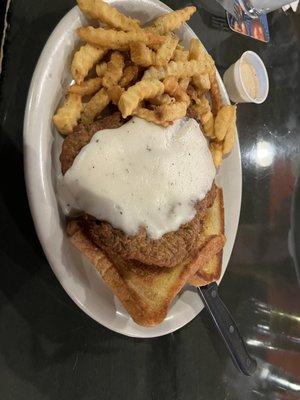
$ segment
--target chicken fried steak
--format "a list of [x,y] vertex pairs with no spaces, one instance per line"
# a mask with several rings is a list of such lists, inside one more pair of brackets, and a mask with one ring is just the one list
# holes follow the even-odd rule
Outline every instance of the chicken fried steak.
[[[129,236],[120,230],[115,228],[106,221],[100,221],[88,214],[84,214],[80,217],[79,222],[81,226],[92,242],[98,246],[109,255],[115,253],[128,260],[135,260],[143,263],[147,265],[155,265],[161,267],[172,267],[181,262],[194,250],[199,246],[198,242],[199,232],[201,232],[206,211],[213,204],[215,197],[215,187],[213,183],[211,190],[207,194],[205,198],[195,204],[196,214],[194,218],[189,222],[183,225],[176,231],[167,233],[158,240],[153,240],[147,237],[145,228],[141,227],[137,235]],[[123,125],[126,121],[122,118],[120,112],[96,121],[89,125],[80,125],[74,129],[74,132],[67,136],[63,143],[62,150],[60,157],[62,171],[63,175],[71,167],[76,156],[85,145],[88,144],[94,134],[99,130],[117,128]]]

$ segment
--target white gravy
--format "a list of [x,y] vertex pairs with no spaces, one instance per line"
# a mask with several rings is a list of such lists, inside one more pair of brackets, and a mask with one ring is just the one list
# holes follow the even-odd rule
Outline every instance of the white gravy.
[[98,219],[107,221],[115,227],[120,229],[130,236],[136,234],[141,226],[145,227],[149,238],[158,239],[165,233],[176,230],[183,224],[191,220],[195,215],[194,202],[203,199],[211,187],[215,174],[215,169],[212,158],[205,139],[195,119],[184,119],[176,122],[166,129],[135,117],[118,129],[108,129],[97,132],[92,138],[89,144],[84,147],[76,157],[72,166],[63,177],[60,183],[60,187],[67,212],[78,210],[82,210]]

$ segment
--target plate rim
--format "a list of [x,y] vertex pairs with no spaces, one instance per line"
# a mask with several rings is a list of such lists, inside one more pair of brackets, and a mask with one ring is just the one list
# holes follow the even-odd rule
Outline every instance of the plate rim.
[[[33,166],[27,150],[27,140],[30,134],[31,116],[31,110],[34,104],[37,87],[38,78],[44,69],[43,64],[45,64],[45,56],[49,50],[53,38],[70,17],[74,14],[78,12],[78,5],[68,11],[59,21],[49,36],[40,55],[34,70],[31,81],[26,102],[23,129],[24,169],[26,189],[29,204],[32,217],[37,235],[48,262],[51,268],[62,287],[77,306],[96,322],[115,332],[126,336],[138,338],[151,338],[163,336],[176,331],[189,323],[202,311],[203,307],[191,318],[168,329],[164,333],[159,333],[146,335],[127,333],[121,329],[117,329],[102,321],[100,322],[84,303],[83,304],[69,286],[64,284],[56,269],[53,265],[55,262],[50,251],[48,249],[38,214],[36,211],[36,206],[37,200],[36,196],[31,194],[32,187],[34,186],[35,180],[31,174]],[[238,187],[239,195],[238,203],[239,207],[238,211],[236,215],[237,219],[237,225],[233,239],[233,244],[229,252],[229,261],[234,246],[239,224],[242,196],[242,178],[241,157],[238,134],[237,137],[237,143],[240,178]],[[145,3],[150,2],[158,5],[168,11],[173,11],[170,7],[158,0],[141,0]],[[222,91],[225,95],[226,100],[229,102],[227,91],[217,69],[218,82],[222,87]],[[189,25],[185,24],[185,30],[194,36],[198,37]],[[38,140],[40,148],[42,135],[40,134]],[[108,0],[109,3],[119,3],[119,1]],[[43,180],[43,174],[41,170],[41,177]],[[45,183],[41,182],[44,189]],[[228,265],[227,263],[224,273],[225,273]]]

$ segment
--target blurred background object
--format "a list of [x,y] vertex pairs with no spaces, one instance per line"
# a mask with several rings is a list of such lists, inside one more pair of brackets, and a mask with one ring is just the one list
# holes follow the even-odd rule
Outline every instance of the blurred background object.
[[[270,78],[270,91],[267,100],[259,106],[247,102],[239,106],[238,125],[243,167],[243,196],[239,229],[228,270],[219,289],[222,297],[232,312],[251,351],[258,360],[258,371],[253,377],[247,378],[237,373],[205,310],[187,326],[173,334],[151,340],[128,338],[109,331],[89,318],[70,300],[57,281],[46,260],[36,236],[28,207],[23,175],[22,130],[25,102],[34,67],[48,37],[59,21],[75,4],[76,0],[13,0],[10,7],[0,87],[0,174],[3,183],[0,190],[0,399],[11,400],[129,400],[202,400],[300,400],[300,270],[299,266],[300,254],[300,75],[300,12],[276,10],[267,16],[272,40],[267,43],[234,33],[228,27],[224,10],[215,0],[192,0],[198,10],[189,24],[212,55],[221,74],[247,50],[256,51],[265,63]],[[213,7],[217,16],[226,22],[226,29],[218,29],[207,23],[209,11]],[[162,0],[171,7],[177,9],[191,4],[190,0]]]
[[7,20],[7,16],[11,1],[12,0],[2,0],[0,3],[0,34],[1,32],[0,38],[1,42],[0,53],[0,73],[1,75],[2,68],[2,64],[4,49],[4,45],[7,28],[8,27]]
[[282,7],[283,6],[290,4],[290,0],[217,0],[218,3],[222,5],[224,9],[234,16],[238,15],[236,9],[240,6],[247,15],[253,18],[257,18],[259,15],[273,11]]

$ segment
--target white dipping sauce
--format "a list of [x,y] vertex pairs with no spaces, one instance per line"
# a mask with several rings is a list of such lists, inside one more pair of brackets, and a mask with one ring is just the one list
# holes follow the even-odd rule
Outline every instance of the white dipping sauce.
[[98,219],[107,221],[112,225],[130,235],[136,234],[141,226],[145,227],[149,238],[158,239],[165,233],[176,230],[183,224],[191,220],[195,215],[194,202],[203,199],[211,187],[215,176],[215,167],[206,140],[201,131],[197,122],[193,119],[179,120],[166,129],[139,118],[135,117],[118,129],[109,129],[100,131],[95,134],[89,144],[84,147],[76,157],[72,166],[66,173],[60,182],[63,195],[69,208],[82,210]]

